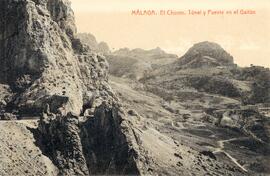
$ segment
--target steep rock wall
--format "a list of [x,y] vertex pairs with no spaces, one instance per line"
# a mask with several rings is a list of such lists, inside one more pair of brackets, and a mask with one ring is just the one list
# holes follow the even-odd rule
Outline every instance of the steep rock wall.
[[119,101],[112,91],[107,81],[108,64],[104,57],[92,52],[75,37],[76,31],[73,13],[68,0],[2,0],[0,4],[0,63],[0,84],[9,85],[13,95],[7,106],[6,111],[14,112],[23,117],[41,115],[36,138],[39,146],[59,170],[59,175],[118,174],[139,174],[135,159],[136,153],[132,146],[135,140],[131,130],[131,125],[119,106]]
[[[108,66],[104,58],[94,53],[90,53],[90,51],[81,44],[79,40],[74,37],[76,30],[73,13],[68,0],[23,0],[13,1],[5,0],[0,2],[1,9],[0,11],[1,15],[0,34],[0,59],[1,63],[0,74],[0,83],[9,84],[16,95],[12,102],[12,106],[19,107],[23,114],[32,114],[41,112],[46,103],[54,107],[51,109],[55,111],[63,105],[67,111],[71,111],[77,114],[81,113],[84,101],[83,98],[86,94],[96,93],[96,89],[103,89],[107,76],[106,70]],[[61,103],[57,103],[60,99]],[[92,89],[88,87],[91,85]]]

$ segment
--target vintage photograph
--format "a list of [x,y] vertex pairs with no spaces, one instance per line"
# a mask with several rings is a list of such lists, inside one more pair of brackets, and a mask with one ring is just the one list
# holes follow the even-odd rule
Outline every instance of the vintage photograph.
[[0,0],[0,176],[88,176],[92,175],[147,176],[270,176],[270,8],[270,1],[266,0],[113,0]]

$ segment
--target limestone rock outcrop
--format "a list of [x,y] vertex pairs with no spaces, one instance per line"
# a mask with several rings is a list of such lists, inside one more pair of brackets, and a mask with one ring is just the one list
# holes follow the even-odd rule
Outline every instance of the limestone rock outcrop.
[[73,12],[70,6],[70,2],[66,0],[55,0],[51,1],[43,0],[25,0],[11,1],[5,0],[0,2],[1,10],[0,39],[0,59],[1,63],[0,80],[1,83],[10,85],[12,91],[16,94],[11,103],[14,107],[19,107],[22,114],[40,113],[45,105],[49,104],[54,112],[63,105],[67,111],[71,111],[77,114],[81,113],[83,105],[86,101],[83,97],[90,94],[100,94],[99,89],[104,90],[106,86],[107,74],[106,70],[108,66],[107,63],[103,57],[89,51],[75,36],[76,30]]
[[98,175],[111,174],[124,175],[128,174],[137,175],[141,172],[137,167],[137,162],[138,154],[132,146],[132,141],[136,141],[132,137],[130,130],[131,130],[131,126],[124,120],[125,113],[120,111],[119,105],[110,105],[104,102],[100,106],[96,108],[93,117],[82,121],[79,117],[69,112],[65,117],[59,114],[55,115],[53,114],[49,115],[45,113],[42,117],[39,124],[40,138],[40,145],[45,153],[59,169],[59,175]]
[[137,162],[135,162],[136,153],[132,144],[135,140],[131,131],[131,125],[125,116],[125,112],[120,107],[120,103],[108,84],[108,64],[104,57],[92,51],[77,38],[74,17],[69,0],[18,0],[14,1],[4,0],[0,2],[0,63],[0,80],[1,86],[10,89],[6,97],[0,99],[4,101],[3,106],[5,117],[21,116],[19,118],[40,116],[39,126],[36,137],[39,146],[59,170],[59,175],[118,174],[138,174]]

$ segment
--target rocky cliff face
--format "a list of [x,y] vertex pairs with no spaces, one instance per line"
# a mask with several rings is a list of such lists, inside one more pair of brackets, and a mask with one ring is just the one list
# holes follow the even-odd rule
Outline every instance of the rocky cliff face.
[[[108,66],[104,58],[85,49],[81,43],[74,36],[76,32],[76,28],[74,24],[74,18],[69,1],[63,0],[46,1],[42,0],[31,1],[29,0],[21,0],[17,1],[1,1],[1,24],[0,28],[1,38],[0,61],[4,64],[1,64],[1,82],[10,85],[12,90],[16,95],[11,103],[14,106],[20,107],[21,113],[33,113],[32,111],[40,112],[45,104],[49,104],[54,112],[62,106],[68,111],[80,114],[82,110],[83,104],[92,99],[88,95],[100,94],[99,89],[105,90],[106,84],[107,74],[106,70]],[[87,101],[85,97],[89,98]]]
[[0,2],[0,63],[0,82],[9,97],[5,97],[4,111],[13,113],[22,118],[26,116],[41,116],[36,138],[40,147],[59,170],[60,175],[118,174],[138,174],[137,165],[134,158],[136,153],[132,146],[132,135],[130,131],[130,124],[124,122],[126,118],[123,110],[119,107],[117,98],[112,91],[107,81],[107,75],[108,65],[104,57],[93,52],[88,47],[83,45],[75,36],[76,30],[74,23],[74,16],[68,0],[21,0],[13,1],[5,0]]
[[44,114],[39,124],[39,128],[40,134],[39,138],[41,147],[44,153],[49,157],[59,170],[59,175],[92,175],[115,174],[121,175],[130,174],[139,174],[136,161],[137,155],[136,151],[132,147],[132,136],[130,132],[131,126],[124,122],[123,122],[125,113],[119,111],[119,107],[107,105],[105,102],[95,110],[93,117],[83,121],[77,116],[69,112],[66,116],[56,115],[55,117]]

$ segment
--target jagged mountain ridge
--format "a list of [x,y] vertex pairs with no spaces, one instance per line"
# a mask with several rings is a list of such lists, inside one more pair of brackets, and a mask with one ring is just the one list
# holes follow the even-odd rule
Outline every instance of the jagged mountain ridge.
[[109,69],[109,73],[116,76],[131,78],[134,78],[138,80],[143,77],[147,73],[156,68],[162,65],[176,61],[177,55],[167,53],[158,47],[150,50],[146,50],[139,48],[132,49],[126,48],[121,48],[115,51],[111,51],[107,48],[99,45],[108,45],[104,42],[98,43],[94,35],[85,33],[81,33],[77,35],[81,40],[85,44],[91,49],[100,53],[105,56],[110,65]]
[[156,48],[148,50],[146,50],[139,48],[133,49],[131,50],[127,48],[122,48],[113,52],[113,55],[125,56],[136,57],[139,59],[154,59],[167,58],[172,58],[177,56],[174,54],[169,54],[167,53],[159,47]]
[[98,42],[95,37],[95,36],[89,33],[79,33],[76,35],[82,42],[83,43],[89,46],[91,50],[92,50],[97,53],[108,54],[111,52],[109,47],[107,43],[105,42]]
[[148,73],[152,71],[153,69],[157,68],[161,65],[170,63],[176,60],[177,56],[177,55],[167,53],[158,47],[157,48],[149,50],[144,50],[139,48],[131,50],[127,48],[123,48],[113,52],[112,54],[106,55],[106,57],[110,65],[109,69],[109,73],[113,75],[122,77],[133,78],[138,80],[142,78]]

